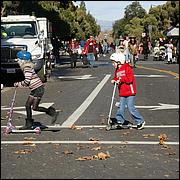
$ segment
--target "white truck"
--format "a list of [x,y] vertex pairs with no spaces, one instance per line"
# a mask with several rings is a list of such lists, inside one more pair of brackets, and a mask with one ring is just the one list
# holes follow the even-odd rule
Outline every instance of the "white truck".
[[11,75],[15,76],[22,72],[18,64],[16,55],[18,51],[22,50],[26,50],[30,52],[32,56],[32,60],[35,64],[35,69],[38,73],[41,79],[46,83],[46,65],[45,60],[48,52],[50,52],[53,48],[50,39],[51,34],[50,30],[52,30],[49,21],[45,18],[38,18],[34,16],[26,15],[10,15],[6,17],[1,17],[1,71],[2,77],[7,77]]

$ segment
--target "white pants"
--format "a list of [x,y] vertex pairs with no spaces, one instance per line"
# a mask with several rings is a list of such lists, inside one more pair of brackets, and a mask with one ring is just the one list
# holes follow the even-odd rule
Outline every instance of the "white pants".
[[170,52],[167,53],[168,58],[168,62],[172,60],[172,53]]

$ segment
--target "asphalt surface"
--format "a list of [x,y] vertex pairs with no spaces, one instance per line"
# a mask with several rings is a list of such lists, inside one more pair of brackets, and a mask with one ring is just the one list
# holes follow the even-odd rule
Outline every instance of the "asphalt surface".
[[[75,69],[70,68],[69,57],[62,57],[57,61],[57,65],[54,69],[51,77],[45,85],[45,93],[41,103],[52,103],[55,108],[60,112],[57,122],[58,128],[50,128],[43,131],[39,134],[31,133],[4,134],[3,132],[7,122],[7,111],[10,106],[13,94],[13,87],[4,88],[1,92],[1,178],[4,179],[112,179],[179,179],[179,64],[167,64],[161,61],[153,61],[151,56],[147,61],[141,60],[137,62],[137,67],[133,69],[136,77],[137,88],[137,92],[135,104],[147,123],[143,130],[131,129],[106,131],[107,120],[113,91],[113,87],[110,81],[113,75],[113,69],[108,56],[104,57],[102,56],[95,63],[97,67],[91,68],[84,66],[80,60]],[[17,93],[13,117],[13,125],[20,126],[24,124],[25,114],[24,105],[30,90],[18,88]],[[44,114],[34,114],[35,121],[40,122],[46,125],[50,125],[51,118]],[[116,91],[112,113],[113,118],[118,107],[114,104],[120,100]],[[127,119],[134,123],[127,111],[126,113]],[[159,137],[165,137],[161,145]]]

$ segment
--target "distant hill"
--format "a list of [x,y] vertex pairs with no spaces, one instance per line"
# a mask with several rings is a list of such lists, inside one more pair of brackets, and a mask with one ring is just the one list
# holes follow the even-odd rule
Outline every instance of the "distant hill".
[[108,31],[112,30],[112,28],[114,21],[101,20],[97,20],[97,24],[100,25],[101,29],[101,31]]

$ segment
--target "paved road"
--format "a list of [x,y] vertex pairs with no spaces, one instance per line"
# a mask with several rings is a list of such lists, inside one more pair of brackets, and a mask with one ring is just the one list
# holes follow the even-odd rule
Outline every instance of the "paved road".
[[[58,61],[59,65],[54,70],[52,76],[45,85],[46,91],[41,103],[45,106],[49,106],[51,102],[60,112],[57,122],[58,126],[55,132],[51,129],[44,131],[39,135],[31,133],[26,133],[3,135],[3,129],[8,120],[1,120],[1,175],[2,179],[34,178],[41,179],[124,179],[175,179],[179,178],[179,64],[173,64],[168,65],[164,62],[155,62],[151,60],[137,62],[137,68],[134,68],[137,84],[136,106],[147,122],[144,129],[140,131],[135,129],[127,130],[115,130],[105,131],[113,88],[110,80],[113,74],[112,66],[109,60],[109,56],[105,57],[100,57],[96,63],[96,67],[92,69],[84,66],[79,61],[77,69],[71,69],[67,59],[62,59]],[[13,121],[16,126],[20,126],[24,123],[25,113],[24,104],[30,90],[22,89],[18,89],[17,94],[14,112]],[[13,88],[10,87],[1,91],[1,114],[4,118],[10,105],[13,92]],[[44,114],[38,114],[34,112],[34,120],[50,126],[50,118]],[[113,116],[117,109],[116,103],[120,100],[116,92],[112,115]],[[168,136],[163,145],[160,145],[159,136],[164,135]],[[126,117],[133,122],[127,111]],[[105,155],[100,157],[100,151]]]

